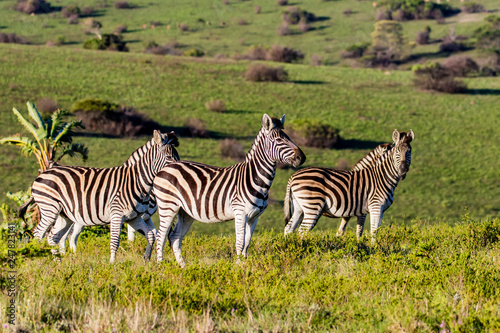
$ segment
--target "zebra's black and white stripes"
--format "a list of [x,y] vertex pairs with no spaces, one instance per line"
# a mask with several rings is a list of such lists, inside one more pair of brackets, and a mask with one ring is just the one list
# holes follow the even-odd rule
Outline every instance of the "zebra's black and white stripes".
[[411,130],[407,133],[395,130],[393,134],[394,146],[390,147],[377,158],[365,164],[358,170],[344,171],[326,168],[312,167],[303,169],[292,175],[288,182],[284,209],[286,226],[284,234],[292,232],[300,225],[300,232],[307,232],[315,226],[320,216],[348,218],[354,216],[362,217],[358,222],[358,238],[362,234],[365,215],[370,212],[371,232],[372,238],[374,237],[383,217],[384,211],[391,206],[394,196],[394,191],[399,181],[405,178],[411,164],[411,148],[410,143],[414,138],[414,134]]
[[178,220],[169,238],[177,261],[181,266],[186,266],[181,251],[181,242],[195,219],[207,223],[215,223],[235,219],[236,245],[236,255],[246,255],[258,218],[267,206],[269,190],[275,176],[277,162],[299,166],[305,161],[305,156],[283,131],[284,115],[280,120],[272,118],[265,114],[262,119],[262,126],[244,162],[225,168],[210,166],[194,162],[184,161],[172,163],[160,171],[154,181],[154,192],[156,196],[160,220],[160,224],[157,236],[157,260],[162,261],[165,241],[173,220],[177,214]]
[[40,210],[40,221],[34,232],[35,237],[42,239],[47,231],[56,221],[57,217],[61,214],[61,225],[54,228],[49,237],[49,245],[56,245],[60,239],[74,223],[85,226],[110,224],[111,234],[110,250],[111,249],[110,261],[114,262],[120,239],[120,230],[124,222],[129,223],[134,229],[144,233],[148,241],[145,259],[150,257],[156,231],[154,225],[146,223],[141,217],[149,208],[150,196],[153,180],[158,172],[169,163],[180,160],[178,154],[174,147],[179,145],[177,138],[173,133],[165,134],[155,131],[152,140],[145,145],[149,147],[132,165],[123,165],[118,167],[101,169],[84,167],[56,165],[40,175],[33,184],[33,197]]

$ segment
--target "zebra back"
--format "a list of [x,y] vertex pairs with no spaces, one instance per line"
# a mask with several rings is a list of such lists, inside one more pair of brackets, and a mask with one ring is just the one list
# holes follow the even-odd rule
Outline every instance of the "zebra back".
[[357,170],[361,170],[369,167],[375,164],[380,157],[385,153],[392,148],[392,145],[388,143],[384,143],[384,144],[379,145],[362,158],[352,167],[352,170],[356,171]]

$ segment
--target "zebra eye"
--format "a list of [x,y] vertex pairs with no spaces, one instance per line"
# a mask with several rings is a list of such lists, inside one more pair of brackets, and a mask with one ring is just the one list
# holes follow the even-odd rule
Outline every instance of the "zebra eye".
[[281,143],[282,141],[283,143],[283,139],[280,137],[278,137],[274,140]]

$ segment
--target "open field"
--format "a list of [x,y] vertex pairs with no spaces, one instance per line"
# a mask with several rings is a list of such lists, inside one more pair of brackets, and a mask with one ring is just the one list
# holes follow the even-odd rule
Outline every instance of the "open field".
[[[160,264],[139,260],[146,242],[122,242],[115,266],[108,263],[109,236],[82,237],[79,253],[62,257],[60,264],[38,251],[39,257],[18,256],[17,280],[19,293],[16,302],[18,327],[39,332],[59,331],[70,332],[135,332],[139,331],[256,332],[465,332],[497,331],[500,327],[499,246],[500,221],[476,222],[464,217],[458,225],[451,226],[446,223],[434,224],[391,225],[381,228],[376,246],[371,248],[366,237],[358,244],[352,231],[344,238],[336,237],[333,231],[311,234],[303,240],[295,236],[286,239],[278,233],[262,233],[254,238],[249,257],[242,265],[235,264],[234,236],[208,236],[186,237],[184,247],[188,267],[184,270],[179,268],[170,249],[165,251],[166,261]],[[0,322],[6,322],[5,311],[0,309]],[[4,270],[0,273],[1,283],[6,283],[6,274]]]

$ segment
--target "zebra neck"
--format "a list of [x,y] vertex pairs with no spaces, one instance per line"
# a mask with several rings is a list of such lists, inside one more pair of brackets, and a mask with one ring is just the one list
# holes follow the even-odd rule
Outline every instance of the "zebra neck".
[[264,137],[263,130],[261,129],[250,150],[247,154],[244,162],[242,163],[247,172],[246,174],[251,176],[253,182],[262,188],[269,190],[272,184],[276,171],[277,162],[272,160],[271,160],[265,150],[264,143]]
[[155,176],[158,171],[154,170],[155,169],[154,156],[154,149],[150,149],[135,162],[136,163],[126,167],[130,169],[129,176],[136,178],[133,182],[140,188],[141,193],[149,193],[152,187],[153,181]]
[[398,170],[394,166],[394,152],[387,154],[382,158],[381,163],[377,167],[379,173],[386,183],[393,187],[396,187],[400,179]]

